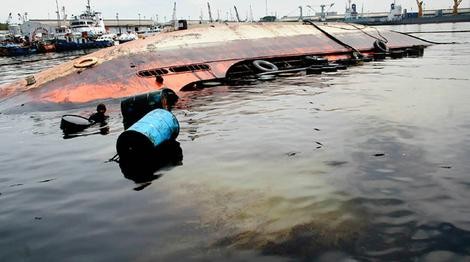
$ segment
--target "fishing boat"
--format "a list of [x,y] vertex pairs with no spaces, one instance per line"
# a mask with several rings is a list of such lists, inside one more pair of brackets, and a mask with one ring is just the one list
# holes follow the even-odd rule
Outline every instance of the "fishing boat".
[[0,55],[9,56],[22,56],[37,53],[37,49],[33,46],[20,44],[10,43],[12,44],[6,44],[1,46],[0,49]]
[[54,52],[56,49],[56,45],[55,47],[54,41],[50,40],[41,40],[43,41],[39,41],[37,45],[37,49],[39,53],[43,53]]
[[20,80],[0,87],[0,98],[4,101],[13,95],[21,96],[24,103],[82,103],[96,100],[125,97],[157,90],[163,87],[154,79],[160,75],[164,80],[164,85],[177,92],[187,90],[204,83],[218,81],[227,81],[262,74],[310,68],[320,61],[351,63],[360,60],[368,61],[376,54],[422,54],[422,50],[430,44],[419,39],[396,32],[351,24],[341,23],[317,24],[308,21],[304,23],[290,23],[220,24],[179,31],[167,32],[101,50],[36,74],[33,81]]

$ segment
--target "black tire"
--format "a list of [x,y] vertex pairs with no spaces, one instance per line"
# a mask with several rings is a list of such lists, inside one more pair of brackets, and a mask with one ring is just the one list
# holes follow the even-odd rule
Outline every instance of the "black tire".
[[270,62],[263,60],[255,60],[254,62],[253,60],[253,65],[259,70],[265,72],[274,72],[279,70],[279,68],[277,66]]
[[388,48],[387,47],[386,43],[380,40],[376,40],[373,45],[374,48],[376,52],[386,53]]
[[328,63],[329,62],[327,58],[314,56],[305,56],[304,58],[307,62],[308,60],[309,65],[327,65]]

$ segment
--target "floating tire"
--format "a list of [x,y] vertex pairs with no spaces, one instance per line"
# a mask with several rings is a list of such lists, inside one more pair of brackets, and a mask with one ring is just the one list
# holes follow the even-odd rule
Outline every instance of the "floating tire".
[[309,75],[315,74],[318,75],[322,73],[322,68],[320,67],[313,66],[306,69],[306,74]]
[[88,57],[90,58],[85,58],[74,64],[74,67],[77,68],[86,68],[94,66],[98,61],[98,59],[94,57]]
[[383,52],[383,53],[387,52],[387,48],[388,50],[386,43],[380,40],[376,40],[373,44],[373,46],[376,52]]
[[274,72],[279,70],[277,66],[270,62],[263,60],[255,60],[254,62],[253,60],[253,65],[259,70],[265,72]]
[[339,69],[335,66],[324,66],[323,68],[322,66],[322,71],[327,72],[337,72],[338,70]]
[[407,48],[405,51],[407,56],[412,57],[418,57],[423,56],[424,50],[423,48],[417,47],[410,47],[412,48]]
[[397,50],[395,51],[391,51],[390,53],[390,57],[393,59],[399,59],[404,57],[405,56],[405,52],[401,50]]
[[327,65],[328,63],[328,59],[323,57],[311,56],[306,56],[303,58],[309,62],[309,64],[316,65]]
[[373,58],[375,61],[384,60],[386,57],[386,53],[375,53],[373,54]]
[[333,66],[337,68],[339,70],[346,70],[347,68],[347,66],[342,64],[338,64],[334,63],[336,64],[329,64],[329,66]]
[[274,75],[262,75],[258,77],[258,80],[263,81],[271,81],[276,79],[276,76]]

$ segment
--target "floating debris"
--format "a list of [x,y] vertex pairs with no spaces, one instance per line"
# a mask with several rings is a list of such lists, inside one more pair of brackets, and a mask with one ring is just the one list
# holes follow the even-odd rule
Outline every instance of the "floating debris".
[[285,154],[288,155],[286,156],[292,157],[296,155],[298,153],[296,152],[289,152]]
[[49,182],[55,180],[55,178],[51,179],[48,179],[37,182],[39,183],[44,183]]

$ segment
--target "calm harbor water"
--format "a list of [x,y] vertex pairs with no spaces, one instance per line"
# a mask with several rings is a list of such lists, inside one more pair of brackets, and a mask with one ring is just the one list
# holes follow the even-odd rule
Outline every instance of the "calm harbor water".
[[[199,91],[180,93],[181,99],[174,113],[180,122],[181,130],[178,140],[183,152],[182,164],[159,169],[151,185],[126,179],[116,163],[106,161],[114,155],[117,137],[123,130],[118,100],[106,101],[110,117],[110,133],[64,139],[59,128],[61,114],[91,114],[94,104],[28,108],[20,112],[0,112],[0,261],[172,261],[183,260],[196,261],[219,260],[296,261],[301,260],[342,261],[470,261],[470,102],[470,33],[415,34],[434,41],[463,43],[454,45],[435,45],[426,49],[424,57],[372,62],[343,71],[315,76],[288,77],[246,86],[214,87]],[[36,62],[15,64],[13,59],[1,58],[0,84],[72,58],[62,57]],[[469,29],[470,23],[455,24],[398,26],[391,29],[402,31],[460,30]]]

